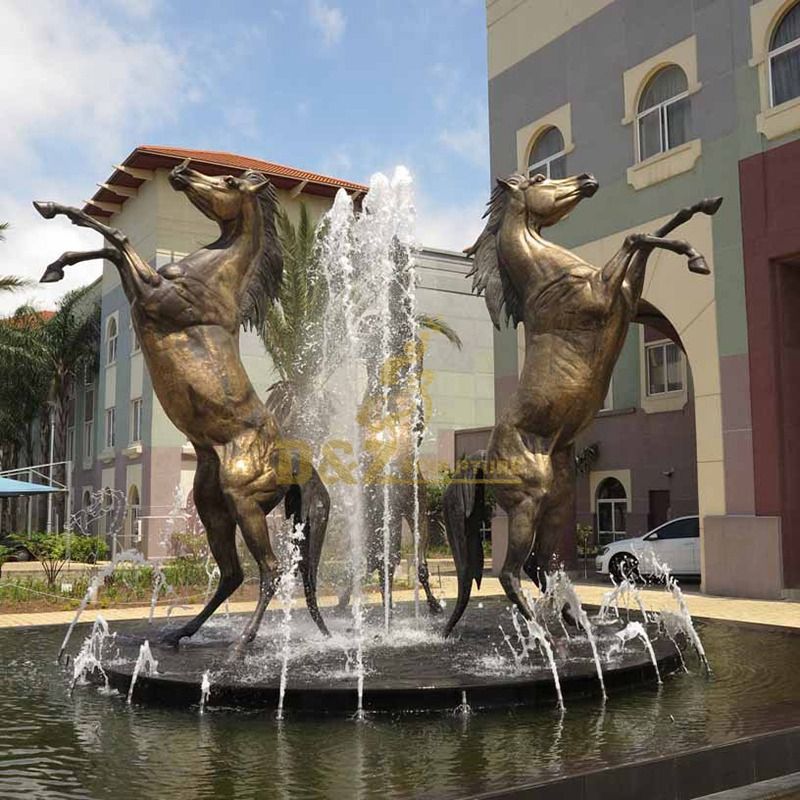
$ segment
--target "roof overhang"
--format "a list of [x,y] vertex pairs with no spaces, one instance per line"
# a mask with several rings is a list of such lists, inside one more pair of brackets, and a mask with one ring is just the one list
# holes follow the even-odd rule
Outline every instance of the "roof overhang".
[[136,196],[139,187],[154,177],[156,169],[169,170],[188,158],[192,168],[209,175],[240,174],[247,170],[254,170],[264,173],[278,189],[332,198],[342,188],[357,199],[369,189],[365,185],[270,162],[231,153],[146,145],[135,148],[121,164],[115,165],[114,170],[82,208],[86,213],[98,218],[109,218],[120,210],[128,198]]

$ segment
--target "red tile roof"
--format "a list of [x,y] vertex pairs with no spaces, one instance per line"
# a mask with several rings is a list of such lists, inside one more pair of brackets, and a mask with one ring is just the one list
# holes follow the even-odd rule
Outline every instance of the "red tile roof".
[[[143,145],[138,147],[122,162],[122,166],[138,170],[170,169],[185,159],[189,158],[192,167],[208,174],[240,173],[246,170],[257,170],[267,175],[278,188],[291,189],[305,182],[303,192],[332,197],[341,187],[353,194],[365,193],[369,187],[365,185],[250,157],[224,152],[152,145]],[[90,200],[107,204],[122,205],[128,197],[114,192],[112,187],[138,188],[145,180],[116,168],[105,183],[112,188],[101,187]],[[110,216],[112,212],[89,201],[83,209],[94,216]]]

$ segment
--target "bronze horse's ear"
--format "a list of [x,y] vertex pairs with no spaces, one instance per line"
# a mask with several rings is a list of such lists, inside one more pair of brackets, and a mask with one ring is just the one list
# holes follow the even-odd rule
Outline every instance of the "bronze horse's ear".
[[258,193],[270,185],[271,181],[266,176],[259,172],[253,171],[249,171],[243,176],[248,191],[252,193]]
[[513,183],[512,183],[507,179],[498,177],[496,180],[497,184],[507,189],[515,188]]

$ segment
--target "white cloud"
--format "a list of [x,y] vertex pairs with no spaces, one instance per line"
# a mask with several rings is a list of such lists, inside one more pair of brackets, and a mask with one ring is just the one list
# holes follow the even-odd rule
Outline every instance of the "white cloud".
[[[38,281],[46,265],[67,250],[85,250],[103,246],[99,235],[71,225],[65,220],[44,221],[29,204],[33,198],[78,204],[91,193],[91,180],[103,177],[92,170],[106,168],[130,149],[132,140],[152,129],[154,120],[174,119],[186,103],[196,100],[204,79],[202,70],[189,70],[174,46],[163,43],[155,22],[150,19],[154,4],[148,0],[125,1],[124,14],[136,17],[135,24],[118,24],[104,17],[110,5],[122,7],[123,0],[111,0],[101,7],[86,0],[38,0],[34,3],[0,0],[0,12],[7,34],[0,52],[0,106],[3,110],[0,144],[4,157],[4,183],[0,190],[0,220],[12,224],[4,243],[0,243],[0,274],[14,274]],[[100,262],[88,262],[68,268],[63,282],[35,287],[0,297],[0,312],[6,313],[28,300],[43,308],[52,307],[63,291],[88,283],[100,275]],[[63,174],[83,173],[64,182]]]
[[312,24],[321,33],[326,46],[336,45],[341,39],[344,33],[346,25],[346,19],[341,9],[336,6],[328,5],[322,0],[309,0],[309,13]]
[[0,144],[6,163],[23,162],[28,166],[37,165],[36,144],[47,136],[58,135],[69,141],[81,142],[82,148],[104,158],[112,157],[130,143],[130,137],[145,128],[154,117],[174,117],[180,107],[184,82],[182,58],[143,25],[136,25],[137,38],[124,36],[120,29],[98,15],[93,5],[76,1],[38,0],[34,3],[0,0],[4,31],[13,31],[13,35],[6,35],[0,53],[0,74],[7,76],[0,83],[0,106],[3,110],[3,124],[0,128]]
[[443,145],[476,166],[483,167],[488,163],[489,155],[489,149],[488,132],[482,124],[453,130],[446,130],[441,133],[439,139]]
[[421,245],[460,252],[474,243],[486,223],[482,218],[484,207],[482,203],[478,202],[462,204],[445,204],[437,202],[423,194],[418,193],[417,204],[416,239]]

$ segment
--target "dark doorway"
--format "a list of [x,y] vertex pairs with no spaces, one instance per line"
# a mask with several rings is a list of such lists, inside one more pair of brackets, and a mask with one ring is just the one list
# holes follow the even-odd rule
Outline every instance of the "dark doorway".
[[648,531],[668,521],[670,508],[670,494],[669,490],[649,490]]

